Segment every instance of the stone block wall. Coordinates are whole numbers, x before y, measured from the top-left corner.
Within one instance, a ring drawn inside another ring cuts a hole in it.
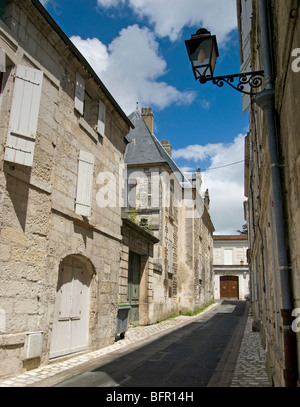
[[[252,296],[254,317],[260,322],[262,338],[267,350],[267,364],[269,375],[275,386],[285,386],[287,382],[286,350],[284,342],[284,323],[281,316],[282,298],[278,260],[277,234],[272,187],[269,147],[265,113],[257,104],[252,105],[250,118],[251,140],[250,146],[251,168],[250,174],[246,181],[249,192],[248,200],[249,204],[248,219],[250,242],[250,266],[252,286]],[[299,268],[299,235],[298,231],[299,219],[299,122],[298,117],[299,105],[300,73],[292,67],[296,60],[294,52],[299,48],[300,29],[298,16],[299,6],[297,1],[289,0],[284,3],[273,1],[268,2],[268,12],[270,23],[270,27],[272,58],[271,63],[274,70],[275,88],[276,132],[284,217],[287,252],[290,269],[291,292],[293,301],[292,307],[298,308],[300,303]],[[259,2],[255,0],[253,5],[252,32],[251,36],[252,46],[252,69],[257,70],[262,69],[259,6]],[[299,381],[299,342],[299,332],[295,332],[297,351],[289,349],[293,354],[292,361],[297,359],[298,377]]]
[[[119,173],[125,147],[124,138],[129,130],[129,123],[97,78],[92,78],[78,56],[43,15],[28,1],[12,1],[5,10],[4,17],[0,24],[0,45],[7,55],[7,69],[2,86],[1,99],[0,142],[1,146],[0,161],[0,196],[1,202],[0,225],[0,267],[1,271],[0,298],[1,319],[0,328],[0,376],[17,373],[49,362],[58,279],[61,266],[69,256],[79,259],[85,264],[91,275],[87,350],[98,349],[114,342],[118,297],[119,271],[121,248],[121,228],[120,185]],[[14,84],[14,75],[19,64],[44,72],[32,168],[4,160],[4,150],[8,129]],[[74,109],[74,100],[76,75],[78,71],[83,75],[95,101],[102,100],[106,107],[105,134],[100,135],[86,119]],[[92,180],[91,215],[86,217],[76,213],[76,194],[78,183],[79,154],[82,149],[94,157]],[[115,200],[117,204],[113,206],[99,207],[96,194],[104,185],[97,183],[98,175],[104,172],[115,174]],[[28,360],[24,357],[24,343],[27,332],[42,332],[42,352],[37,358]]]
[[[128,304],[128,281],[129,259],[129,252],[131,251],[141,256],[141,265],[139,281],[140,290],[139,307],[139,325],[148,325],[157,321],[157,316],[154,307],[154,288],[155,290],[153,271],[153,265],[154,245],[160,241],[146,230],[134,222],[128,219],[125,212],[123,216],[122,237],[122,245],[121,260],[119,278],[119,291],[118,300],[119,304]]]

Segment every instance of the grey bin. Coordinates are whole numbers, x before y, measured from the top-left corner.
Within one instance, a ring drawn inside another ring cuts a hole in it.
[[[116,325],[116,335],[119,334],[120,334],[120,338],[122,339],[125,337],[125,333],[127,329],[128,321],[128,317],[131,306],[121,306],[123,307],[118,307],[118,311]]]

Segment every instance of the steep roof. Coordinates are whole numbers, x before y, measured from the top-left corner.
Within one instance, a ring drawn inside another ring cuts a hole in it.
[[[134,126],[134,129],[131,129],[127,137],[129,144],[127,145],[124,157],[125,163],[131,165],[167,164],[175,175],[180,183],[186,183],[190,185],[190,183],[174,161],[166,151],[155,135],[151,134],[139,110],[137,109],[128,117]]]
[[[135,110],[129,117],[129,119],[134,126],[134,130],[132,128],[127,136],[128,143],[125,154],[124,159],[127,164],[143,164],[164,163],[165,159],[157,147],[154,139],[150,133],[148,128],[143,119],[139,111]]]

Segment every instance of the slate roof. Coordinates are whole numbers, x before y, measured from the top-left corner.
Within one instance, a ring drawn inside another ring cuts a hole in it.
[[[139,110],[136,110],[128,117],[134,126],[126,137],[129,143],[126,148],[124,159],[126,164],[131,165],[139,165],[167,164],[175,175],[180,183],[187,183],[190,188],[190,183],[156,137],[155,135],[151,134]]]
[[[127,146],[126,151],[124,157],[126,164],[142,164],[163,163],[166,161],[157,147],[154,139],[150,133],[148,128],[143,119],[139,111],[135,111],[127,118],[131,121],[135,128],[130,130],[130,131],[126,138],[130,142]]]

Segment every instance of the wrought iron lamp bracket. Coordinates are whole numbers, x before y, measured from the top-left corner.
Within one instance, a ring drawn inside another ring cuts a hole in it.
[[[226,83],[233,88],[241,93],[251,95],[257,94],[251,90],[253,89],[257,89],[263,84],[264,71],[256,71],[254,72],[248,72],[215,77],[211,76],[200,76],[200,83],[205,83],[208,81],[213,81],[211,82],[219,87],[223,87],[224,83]],[[245,90],[245,85],[250,85],[251,91],[249,92]],[[238,78],[238,84],[234,84],[235,78]]]

